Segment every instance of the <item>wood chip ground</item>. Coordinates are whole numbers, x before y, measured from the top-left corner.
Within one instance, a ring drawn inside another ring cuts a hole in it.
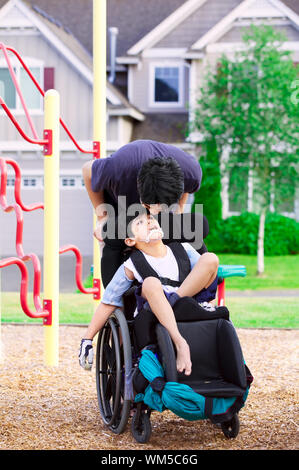
[[[254,377],[253,382],[246,405],[239,413],[241,426],[239,436],[233,440],[226,439],[221,430],[207,421],[189,422],[178,417],[169,411],[151,413],[152,435],[148,444],[138,444],[132,436],[129,422],[126,431],[120,435],[113,434],[102,423],[98,408],[95,380],[95,369],[90,373],[80,368],[77,357],[79,345],[84,329],[80,327],[60,326],[60,365],[56,368],[44,367],[43,358],[44,334],[42,326],[31,325],[21,326],[3,324],[1,329],[0,402],[1,425],[0,430],[0,449],[25,450],[37,449],[94,450],[136,450],[140,449],[163,450],[298,450],[298,330],[271,330],[243,329],[237,330],[246,362]]]

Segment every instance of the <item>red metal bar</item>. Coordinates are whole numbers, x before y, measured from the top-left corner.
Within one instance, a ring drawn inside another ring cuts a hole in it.
[[[95,144],[93,150],[84,150],[78,143],[75,139],[62,119],[61,117],[60,119],[60,123],[76,147],[81,153],[92,154],[93,154],[94,158],[99,158],[100,154],[99,142],[96,142],[96,147]],[[23,67],[24,68],[36,87],[42,95],[44,97],[45,93],[43,89],[42,89],[37,81],[19,54],[14,48],[7,46],[6,45],[6,50],[8,50],[14,54],[18,59]]]
[[[0,158],[0,168],[1,172],[0,187],[0,205],[5,212],[8,213],[14,211],[16,216],[16,252],[19,258],[24,262],[30,260],[32,261],[34,270],[34,286],[33,293],[34,303],[37,310],[40,308],[40,302],[39,295],[40,297],[41,274],[41,268],[39,259],[36,254],[33,253],[25,254],[23,247],[23,214],[22,207],[18,204],[8,205],[6,197],[7,169],[5,158]],[[16,178],[20,179],[20,170],[17,164],[13,161],[9,161],[13,166],[16,171]],[[33,210],[39,206],[31,208],[27,207],[26,210]],[[20,199],[20,194],[18,191],[16,199]],[[15,183],[15,192],[16,190],[16,181]]]
[[[8,66],[9,72],[15,87],[20,99],[26,116],[34,137],[35,139],[39,139],[36,131],[32,120],[28,110],[24,99],[18,82],[14,71],[7,53],[7,49],[5,45],[2,43],[0,43],[0,47],[3,51],[4,56]]]
[[[0,98],[0,104],[14,125],[22,137],[27,141],[33,144],[44,145],[48,144],[48,140],[40,140],[32,139],[26,135],[17,121],[1,97]]]
[[[7,174],[7,164],[11,165],[14,169],[15,177],[14,194],[16,203],[20,206],[23,211],[28,212],[33,211],[37,209],[44,209],[43,203],[39,203],[27,205],[24,204],[21,199],[21,171],[19,166],[14,160],[1,158],[0,156],[1,185],[0,188],[0,197],[5,199],[5,204],[1,205],[6,205],[6,192],[7,186],[6,188]]]
[[[97,295],[99,294],[100,286],[96,286],[92,288],[86,288],[83,286],[82,279],[82,256],[79,250],[76,246],[72,245],[66,245],[62,247],[61,247],[59,251],[60,254],[66,253],[68,251],[73,251],[76,257],[76,275],[75,275],[77,287],[82,293],[89,294],[93,294]]]
[[[11,257],[1,260],[0,261],[0,268],[6,267],[15,264],[18,266],[21,272],[21,280],[20,299],[22,308],[24,312],[28,317],[33,318],[45,318],[49,317],[50,313],[49,311],[44,309],[41,302],[40,298],[38,298],[38,307],[36,312],[33,312],[29,307],[27,302],[28,282],[28,272],[25,263],[20,258]]]
[[[218,306],[224,306],[225,304],[225,279],[223,279],[221,283],[218,286]]]

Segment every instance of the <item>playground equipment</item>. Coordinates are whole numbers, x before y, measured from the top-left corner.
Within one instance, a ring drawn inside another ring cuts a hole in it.
[[[27,141],[33,144],[43,146],[44,160],[44,203],[24,205],[21,198],[21,171],[17,163],[13,160],[0,157],[0,205],[5,212],[15,212],[17,222],[16,235],[16,256],[0,260],[0,269],[14,264],[18,266],[21,272],[21,280],[20,299],[22,308],[25,314],[32,318],[41,318],[45,327],[45,336],[44,359],[46,365],[57,366],[59,361],[58,350],[59,302],[59,255],[70,251],[74,252],[76,259],[76,281],[78,289],[85,294],[92,294],[96,303],[100,300],[101,287],[100,268],[100,255],[98,243],[94,240],[94,271],[93,288],[85,289],[82,282],[82,257],[78,248],[73,245],[67,245],[59,248],[59,192],[57,188],[59,184],[59,136],[60,124],[80,152],[92,154],[94,158],[100,158],[100,141],[101,143],[101,153],[105,155],[106,123],[106,0],[94,0],[93,11],[94,32],[93,37],[94,65],[94,137],[93,148],[89,150],[82,149],[60,116],[60,101],[58,92],[54,90],[43,91],[18,52],[13,48],[0,43],[0,51],[2,51],[33,135],[33,138],[26,134],[7,106],[4,100],[0,96],[0,105],[22,137]],[[44,128],[43,139],[39,139],[32,120],[29,113],[7,51],[14,54],[38,90],[44,98]],[[42,303],[40,293],[41,267],[37,255],[33,253],[25,254],[23,247],[23,210],[28,212],[43,208],[44,214],[44,298]],[[7,165],[13,166],[15,174],[15,184],[14,188],[15,204],[9,206],[6,199],[7,173]],[[28,306],[27,300],[28,286],[28,271],[25,263],[30,260],[33,262],[34,274],[33,298],[36,311],[32,311]]]

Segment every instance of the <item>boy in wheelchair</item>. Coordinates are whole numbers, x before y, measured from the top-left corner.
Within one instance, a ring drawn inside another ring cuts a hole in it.
[[[227,311],[226,307],[215,307],[209,302],[216,297],[217,283],[218,257],[213,253],[208,252],[201,255],[188,243],[174,243],[167,246],[163,243],[163,233],[157,221],[152,215],[142,214],[128,222],[127,231],[126,245],[133,249],[131,257],[122,264],[105,290],[102,301],[96,310],[93,317],[81,342],[79,354],[79,363],[85,370],[90,370],[93,362],[93,354],[92,341],[97,332],[102,329],[109,317],[117,307],[123,307],[122,296],[131,286],[135,280],[140,284],[136,291],[137,305],[137,314],[135,318],[141,332],[143,328],[143,317],[139,314],[145,311],[153,313],[157,321],[167,329],[176,349],[176,363],[178,372],[190,375],[192,368],[189,345],[179,331],[177,324],[177,319],[174,313],[174,307],[181,298],[187,297],[196,304],[196,308],[201,309],[207,316],[212,318],[216,310],[219,317],[219,310],[223,310],[224,316]],[[193,303],[193,315],[196,310]]]

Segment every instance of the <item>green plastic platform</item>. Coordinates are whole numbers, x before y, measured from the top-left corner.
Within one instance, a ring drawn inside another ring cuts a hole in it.
[[[223,278],[231,277],[236,276],[245,277],[246,275],[246,267],[242,265],[220,265],[218,269],[218,277]]]

